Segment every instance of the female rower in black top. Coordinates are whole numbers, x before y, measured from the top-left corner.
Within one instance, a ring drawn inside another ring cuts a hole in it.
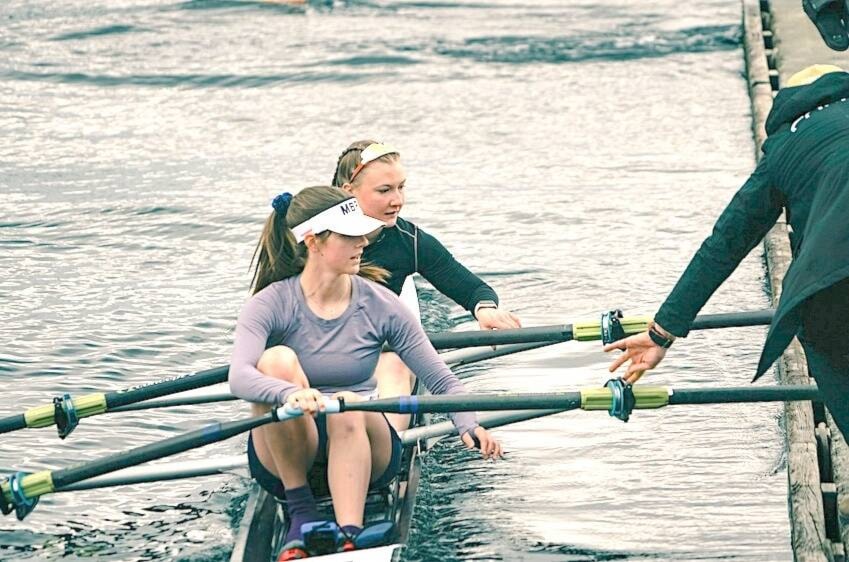
[[[399,294],[406,278],[413,273],[419,273],[438,290],[469,311],[478,322],[481,329],[506,329],[522,327],[519,319],[514,313],[498,308],[498,297],[494,290],[455,259],[436,238],[399,216],[405,201],[406,174],[397,150],[388,145],[369,140],[353,142],[339,157],[332,184],[355,195],[364,214],[385,222],[386,226],[364,251],[363,261],[382,267],[391,274],[385,283],[394,293]],[[382,355],[375,373],[378,381],[378,390],[381,397],[411,394],[412,374],[396,354],[389,352]],[[405,429],[409,422],[409,415],[389,414],[388,418],[397,430]]]

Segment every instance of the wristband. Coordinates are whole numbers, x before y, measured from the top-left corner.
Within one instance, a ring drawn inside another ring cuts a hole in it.
[[[669,348],[672,344],[674,340],[667,337],[661,334],[653,326],[648,330],[648,334],[653,343],[660,347],[665,349]]]
[[[477,303],[474,309],[474,315],[477,319],[477,314],[480,309],[488,308],[493,309],[497,309],[498,307],[497,303],[492,300],[482,300]]]

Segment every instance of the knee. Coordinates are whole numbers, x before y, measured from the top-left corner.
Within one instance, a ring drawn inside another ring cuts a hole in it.
[[[376,375],[379,377],[388,377],[402,379],[409,379],[411,373],[406,365],[397,354],[389,352],[381,354],[378,365],[376,369]]]
[[[276,346],[268,349],[263,353],[257,365],[257,369],[264,374],[274,378],[286,380],[303,387],[308,387],[303,376],[297,356],[293,350],[285,346]]]
[[[327,417],[327,426],[328,434],[331,438],[344,439],[358,433],[365,433],[366,429],[365,418],[365,412],[347,412],[340,414],[336,414]]]
[[[392,352],[381,353],[377,367],[377,370],[381,372],[395,372],[402,368],[406,368],[403,362],[397,354]]]

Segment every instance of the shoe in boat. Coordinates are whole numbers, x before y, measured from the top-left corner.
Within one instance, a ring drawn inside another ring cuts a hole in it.
[[[394,524],[390,521],[383,521],[366,526],[356,537],[345,537],[352,542],[353,549],[360,549],[371,548],[390,544],[396,537],[396,529]]]
[[[309,554],[306,549],[303,541],[299,539],[289,541],[285,544],[276,562],[284,562],[294,560],[305,559],[309,557]]]

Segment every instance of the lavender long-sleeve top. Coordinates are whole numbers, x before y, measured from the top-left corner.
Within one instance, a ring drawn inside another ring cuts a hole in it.
[[[242,308],[236,327],[234,347],[230,362],[229,381],[231,391],[235,396],[248,401],[281,405],[298,387],[293,383],[263,375],[256,366],[264,350],[273,345],[285,345],[295,352],[311,386],[326,394],[347,390],[363,395],[373,395],[376,388],[374,373],[384,342],[388,342],[392,348],[433,394],[459,394],[465,391],[464,386],[437,354],[420,325],[396,295],[384,287],[353,275],[352,301],[340,317],[330,320],[320,318],[309,309],[300,282],[300,276],[294,276],[271,284],[251,297]],[[461,436],[477,426],[475,413],[467,412],[450,415]]]

